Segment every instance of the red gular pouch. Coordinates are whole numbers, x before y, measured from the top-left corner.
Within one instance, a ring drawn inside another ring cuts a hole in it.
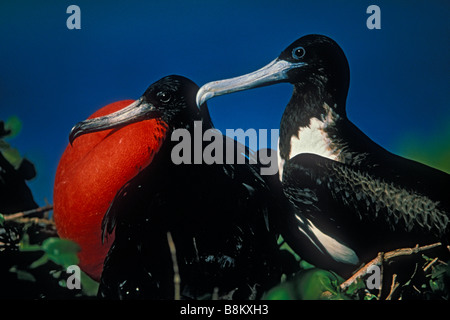
[[[118,129],[110,129],[81,135],[66,147],[57,168],[54,186],[54,218],[59,236],[77,242],[81,249],[78,255],[80,268],[95,280],[99,281],[102,272],[104,260],[114,239],[114,232],[102,241],[102,232],[101,228],[102,220],[117,192],[131,179],[151,163],[167,135],[168,127],[162,120],[150,119],[130,124]],[[89,119],[104,116],[122,109],[134,102],[133,100],[124,100],[109,104],[92,114]]]

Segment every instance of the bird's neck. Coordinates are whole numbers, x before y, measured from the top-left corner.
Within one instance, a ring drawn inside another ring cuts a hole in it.
[[[337,143],[336,138],[337,129],[343,122],[347,121],[345,110],[345,100],[336,101],[331,98],[332,95],[327,93],[323,88],[317,86],[305,87],[301,87],[295,86],[292,97],[285,110],[282,117],[280,127],[279,154],[280,170],[284,162],[298,154],[303,153],[311,153],[326,157],[338,161],[340,156],[340,147]]]
[[[177,119],[177,121],[172,122],[168,127],[167,137],[164,142],[157,155],[158,163],[169,163],[177,165],[182,164],[197,164],[203,162],[203,148],[209,143],[204,143],[203,139],[206,131],[214,128],[209,118],[203,119],[200,116],[195,118]]]

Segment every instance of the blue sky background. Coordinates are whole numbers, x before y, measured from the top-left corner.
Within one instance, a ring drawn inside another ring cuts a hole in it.
[[[44,204],[44,197],[52,202],[53,182],[58,161],[68,141],[68,134],[72,126],[106,104],[123,99],[137,99],[150,84],[166,75],[177,74],[187,76],[200,85],[209,81],[240,75],[254,70],[271,61],[288,45],[301,36],[310,33],[322,33],[336,40],[344,50],[350,63],[351,79],[347,108],[349,118],[376,142],[393,152],[417,159],[450,171],[446,163],[450,163],[450,112],[449,93],[450,1],[289,1],[94,1],[11,1],[0,2],[0,120],[15,115],[22,119],[23,128],[19,135],[9,142],[36,165],[38,176],[29,183],[38,204]],[[278,128],[282,112],[290,97],[292,88],[288,83],[212,99],[208,104],[216,127],[225,132],[225,128]],[[81,30],[70,30],[66,28],[67,8],[72,3],[81,8]],[[381,8],[381,30],[368,30],[366,8],[374,3]]]

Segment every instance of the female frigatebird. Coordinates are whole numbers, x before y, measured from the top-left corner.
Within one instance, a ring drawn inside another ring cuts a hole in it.
[[[199,87],[187,78],[173,75],[165,77],[151,85],[139,99],[120,111],[103,117],[89,119],[76,125],[70,135],[71,142],[94,132],[114,128],[112,136],[133,123],[154,119],[164,136],[160,147],[149,164],[119,190],[103,220],[103,229],[105,237],[114,230],[115,238],[104,264],[98,296],[109,298],[140,298],[173,299],[176,286],[174,280],[175,270],[179,268],[181,298],[192,299],[210,297],[214,291],[220,296],[232,293],[232,298],[244,298],[259,297],[263,291],[278,283],[280,279],[281,265],[276,235],[269,225],[269,217],[278,205],[264,179],[260,176],[258,164],[215,163],[211,164],[175,164],[172,152],[179,142],[172,134],[178,129],[187,130],[192,136],[200,124],[203,131],[214,128],[205,104],[199,109],[194,100]],[[235,146],[235,157],[248,157],[236,141],[220,136],[215,139],[224,139],[224,145],[231,143]],[[172,236],[176,254],[176,260],[172,255],[168,234]],[[198,151],[193,145],[191,151],[191,157]],[[118,144],[114,148],[118,153],[122,146]]]
[[[207,83],[198,91],[197,104],[201,105],[212,97],[248,89],[284,82],[292,83],[294,87],[292,96],[282,115],[278,148],[280,176],[283,184],[284,192],[296,209],[296,214],[280,215],[280,226],[282,235],[299,254],[315,265],[348,274],[355,266],[382,251],[419,244],[427,244],[438,241],[449,242],[450,208],[448,193],[450,189],[450,178],[448,174],[414,161],[392,154],[371,140],[346,117],[346,104],[350,75],[348,62],[343,51],[334,40],[322,35],[307,35],[293,42],[270,64],[252,73],[235,78]]]

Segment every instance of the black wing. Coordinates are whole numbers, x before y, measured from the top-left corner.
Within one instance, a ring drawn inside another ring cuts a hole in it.
[[[411,246],[430,241],[448,241],[449,227],[449,200],[433,198],[428,194],[418,191],[424,188],[422,180],[416,191],[411,183],[404,185],[400,175],[392,175],[376,167],[370,169],[344,164],[311,154],[300,154],[288,161],[284,168],[283,182],[284,192],[295,208],[296,215],[290,219],[297,229],[288,231],[299,239],[291,239],[292,244],[300,252],[308,250],[298,246],[295,242],[307,238],[321,254],[316,257],[312,256],[312,260],[318,260],[318,265],[339,263],[356,264],[362,256],[374,256],[379,252],[407,245]],[[408,180],[417,180],[416,176]]]
[[[105,261],[100,288],[100,295],[112,298],[139,297],[152,298],[173,298],[173,266],[167,242],[167,232],[171,232],[177,252],[177,256],[183,287],[183,295],[191,299],[214,291],[214,287],[218,287],[221,294],[239,287],[241,292],[247,290],[255,284],[266,285],[268,281],[273,285],[279,281],[280,273],[276,235],[268,226],[268,218],[276,203],[271,200],[271,192],[264,179],[260,176],[258,164],[174,165],[170,160],[170,147],[163,147],[150,165],[129,182],[117,195],[104,219],[103,225],[106,234],[115,228],[115,240]],[[236,157],[243,157],[248,160],[254,156],[231,139],[224,137],[224,146],[230,143],[234,144]]]

